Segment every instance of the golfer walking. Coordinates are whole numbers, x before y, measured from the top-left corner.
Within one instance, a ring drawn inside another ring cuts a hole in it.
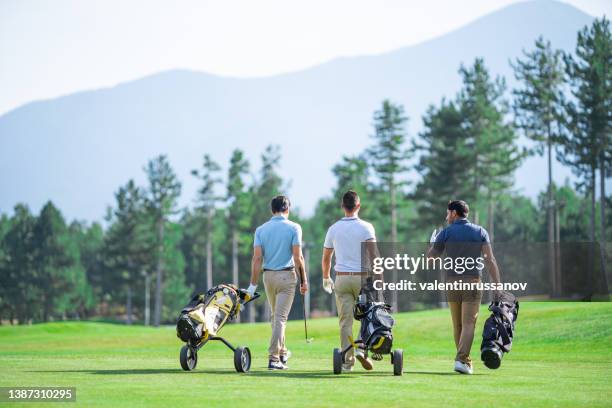
[[[334,288],[339,319],[341,348],[345,349],[350,343],[349,337],[353,336],[353,308],[362,286],[362,278],[367,274],[362,269],[361,255],[362,243],[376,240],[374,227],[369,223],[359,218],[360,199],[355,191],[347,191],[343,196],[341,205],[345,216],[330,227],[327,232],[324,244],[322,260],[323,289],[331,294]],[[364,369],[369,370],[373,368],[372,362],[363,351],[350,349],[347,354],[342,369],[350,372],[354,366],[355,358],[359,360]],[[335,283],[330,276],[332,255],[335,253]]]
[[[469,208],[466,202],[458,200],[448,202],[446,218],[448,226],[435,236],[434,243],[428,253],[428,257],[436,258],[445,253],[447,258],[458,259],[463,258],[460,268],[455,266],[454,270],[447,270],[446,282],[475,283],[480,282],[483,267],[478,265],[484,265],[487,269],[493,282],[500,282],[499,270],[491,248],[488,232],[482,227],[472,223],[467,219]],[[464,374],[473,374],[473,368],[470,354],[481,300],[482,292],[476,289],[447,291],[447,299],[451,313],[454,338],[457,352],[455,358],[454,371]],[[467,262],[468,258],[474,261]]]
[[[271,204],[272,218],[256,229],[254,239],[254,251],[252,261],[251,281],[248,291],[252,296],[257,288],[260,272],[263,268],[263,278],[266,294],[271,310],[271,319],[272,333],[268,350],[269,356],[269,363],[268,368],[272,370],[284,370],[288,368],[287,361],[290,356],[285,343],[285,330],[288,317],[294,298],[297,281],[296,271],[300,274],[301,280],[300,292],[303,296],[308,289],[303,256],[301,248],[302,242],[302,230],[300,225],[288,220],[290,205],[290,200],[286,196],[280,195],[272,199]]]

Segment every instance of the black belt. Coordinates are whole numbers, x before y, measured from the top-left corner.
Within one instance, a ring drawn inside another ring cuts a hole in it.
[[[265,269],[263,270],[264,272],[269,271],[275,272],[282,271],[295,271],[295,268],[293,267],[286,267],[288,268],[278,269],[280,270]]]

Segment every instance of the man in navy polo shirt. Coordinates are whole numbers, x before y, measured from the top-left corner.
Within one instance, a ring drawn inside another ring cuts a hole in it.
[[[447,258],[453,258],[455,266],[453,270],[447,270],[446,282],[460,281],[464,283],[476,283],[480,282],[483,266],[485,266],[493,282],[500,283],[500,273],[491,248],[488,232],[481,226],[471,223],[467,218],[469,211],[467,203],[461,200],[449,201],[446,218],[448,226],[436,235],[433,246],[429,250],[428,257],[438,257],[445,253]],[[482,296],[482,292],[476,289],[447,291],[447,299],[451,313],[457,352],[455,359],[454,371],[464,374],[472,374],[473,370],[470,352],[474,336],[475,328]]]

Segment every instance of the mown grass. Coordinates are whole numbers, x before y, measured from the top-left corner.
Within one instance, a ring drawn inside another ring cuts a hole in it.
[[[394,378],[388,358],[376,364],[374,372],[366,372],[359,368],[350,374],[332,375],[331,351],[338,343],[337,319],[322,319],[309,321],[309,333],[315,342],[305,344],[302,321],[290,321],[287,333],[288,343],[293,355],[288,372],[271,372],[267,370],[266,348],[270,330],[268,324],[227,325],[221,333],[233,344],[250,346],[254,357],[252,371],[246,375],[234,372],[231,351],[218,343],[210,343],[201,350],[197,369],[192,372],[182,372],[178,360],[179,342],[172,327],[151,328],[100,323],[77,322],[41,324],[25,327],[0,327],[0,386],[77,386],[77,407],[122,406],[128,407],[181,406],[228,407],[235,405],[274,407],[306,406],[311,407],[342,406],[358,407],[457,406],[612,406],[612,303],[530,303],[524,302],[521,307],[513,351],[505,357],[500,370],[489,370],[477,361],[474,376],[462,376],[452,372],[454,350],[448,309],[398,314],[394,335],[397,347],[405,351],[405,375]],[[477,360],[481,328],[487,313],[483,307],[473,350]]]

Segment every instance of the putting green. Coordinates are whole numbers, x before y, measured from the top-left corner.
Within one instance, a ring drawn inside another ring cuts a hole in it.
[[[331,406],[363,407],[452,406],[610,406],[612,399],[612,303],[524,303],[521,307],[513,351],[505,357],[499,370],[489,370],[476,360],[474,376],[464,376],[452,372],[454,350],[448,309],[398,314],[394,334],[397,346],[405,351],[404,376],[394,378],[388,358],[375,364],[375,370],[369,373],[357,367],[352,373],[337,376],[332,374],[332,349],[337,346],[337,319],[322,319],[309,321],[309,333],[315,340],[310,344],[305,344],[302,321],[290,321],[287,333],[288,345],[293,353],[288,372],[271,372],[267,370],[266,348],[270,329],[268,324],[227,325],[220,333],[234,344],[250,346],[253,356],[251,373],[239,374],[234,371],[231,351],[219,343],[208,344],[200,351],[198,366],[194,372],[183,372],[179,366],[178,355],[181,344],[171,326],[158,329],[102,323],[78,322],[40,324],[24,327],[0,326],[0,386],[64,386],[77,388],[77,406],[171,407],[202,406],[326,407]],[[488,313],[483,307],[478,323],[478,330],[472,351],[477,360],[481,327]],[[27,403],[28,408],[43,404]]]

